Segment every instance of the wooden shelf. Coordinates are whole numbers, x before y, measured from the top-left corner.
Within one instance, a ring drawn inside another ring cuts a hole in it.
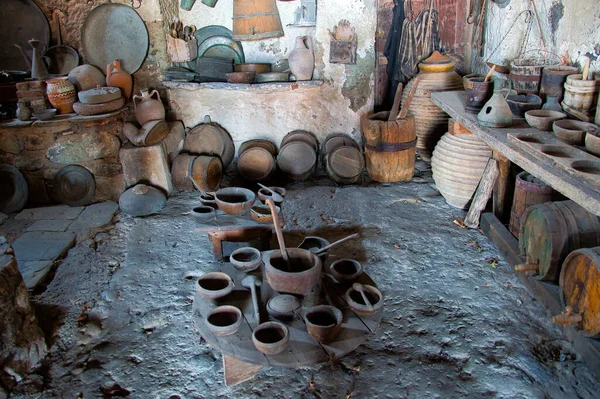
[[[201,83],[191,82],[169,81],[164,81],[162,82],[165,87],[172,89],[194,90],[201,89],[214,89],[238,91],[265,92],[277,92],[292,91],[301,88],[317,88],[323,85],[325,81],[319,80],[289,82],[274,82],[264,83],[242,84],[235,84],[223,82],[209,82]]]

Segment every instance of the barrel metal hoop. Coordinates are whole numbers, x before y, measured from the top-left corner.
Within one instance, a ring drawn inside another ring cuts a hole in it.
[[[365,144],[365,147],[369,150],[377,152],[395,152],[404,150],[416,147],[417,139],[409,142],[395,143],[379,142],[374,146],[369,144]]]
[[[254,17],[259,17],[273,15],[278,15],[280,14],[276,11],[271,11],[273,12],[268,12],[252,14],[237,15],[239,16],[234,15],[232,18],[233,19],[244,19]]]

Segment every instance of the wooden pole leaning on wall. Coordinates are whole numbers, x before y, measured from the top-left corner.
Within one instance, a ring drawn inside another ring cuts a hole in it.
[[[477,228],[479,225],[479,219],[488,202],[492,195],[492,192],[499,174],[498,164],[495,159],[489,159],[489,160],[483,174],[476,191],[471,205],[464,222],[465,225],[470,228]]]

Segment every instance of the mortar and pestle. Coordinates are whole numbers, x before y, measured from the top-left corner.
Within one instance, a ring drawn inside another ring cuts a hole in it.
[[[383,305],[383,295],[380,290],[372,286],[358,283],[354,283],[351,288],[348,289],[345,294],[345,300],[354,312],[360,315],[370,315],[378,311]]]

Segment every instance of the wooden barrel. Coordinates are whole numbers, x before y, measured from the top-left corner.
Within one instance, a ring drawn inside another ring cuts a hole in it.
[[[262,181],[268,179],[276,169],[276,163],[271,152],[264,148],[256,146],[246,149],[239,157],[237,163],[238,173],[244,178],[253,181]]]
[[[191,175],[194,180],[199,187],[206,191],[213,191],[217,190],[221,182],[223,174],[223,165],[219,157],[202,155],[196,158],[192,164]]]
[[[171,170],[172,181],[175,188],[179,190],[188,191],[195,190],[192,182],[190,179],[192,167],[194,161],[196,156],[188,154],[180,154],[174,159]]]
[[[368,174],[371,179],[378,182],[394,182],[409,181],[414,174],[416,147],[416,138],[415,119],[411,114],[404,119],[388,121],[389,112],[385,111],[371,115],[362,121],[362,133],[365,138],[365,144],[364,148],[366,159],[366,165]]]
[[[562,102],[562,106],[565,111],[579,119],[589,122],[593,122],[600,90],[600,77],[590,80],[582,80],[582,74],[574,74],[568,76],[564,85],[565,89],[564,97]]]
[[[523,214],[519,236],[519,244],[521,252],[527,259],[527,264],[517,270],[529,270],[537,272],[538,279],[548,281],[556,281],[559,277],[561,264],[570,252],[580,248],[594,247],[600,245],[600,222],[597,216],[590,213],[572,201],[558,201],[531,206]]]
[[[322,161],[324,164],[326,155],[333,150],[339,147],[344,146],[350,146],[355,148],[360,149],[359,145],[353,138],[346,134],[342,133],[335,133],[327,136],[323,142],[321,146],[321,155]]]
[[[517,175],[516,180],[510,218],[509,229],[514,236],[518,237],[523,213],[531,206],[544,203],[551,201],[553,189],[540,180],[524,171]]]
[[[329,152],[325,157],[325,168],[330,178],[340,184],[351,184],[359,182],[362,176],[362,172],[364,167],[364,160],[363,155],[360,150],[352,146],[340,146]]]
[[[489,159],[492,155],[492,151],[486,144],[471,133],[459,132],[456,134],[446,133],[436,145],[431,161],[432,176],[438,189],[449,205],[462,209],[466,208],[474,194],[480,181]]]
[[[191,154],[202,155],[211,155],[220,157],[225,169],[231,164],[235,154],[235,148],[231,137],[227,131],[217,123],[213,123],[209,116],[205,116],[204,122],[192,128],[187,134],[184,141],[183,151]]]
[[[317,155],[313,147],[305,142],[301,141],[291,141],[281,147],[277,159],[277,164],[280,170],[291,179],[299,181],[305,180],[311,176],[316,169],[317,159]]]
[[[568,309],[567,314],[560,315],[553,318],[554,322],[564,324],[577,323],[577,327],[587,337],[599,338],[600,334],[600,247],[575,250],[570,253],[563,263],[559,281],[561,304]],[[560,321],[564,316],[568,316],[570,320]]]
[[[234,0],[233,7],[233,40],[260,40],[268,38],[279,37],[283,36],[284,34],[275,0],[255,0],[251,1],[245,0]]]

